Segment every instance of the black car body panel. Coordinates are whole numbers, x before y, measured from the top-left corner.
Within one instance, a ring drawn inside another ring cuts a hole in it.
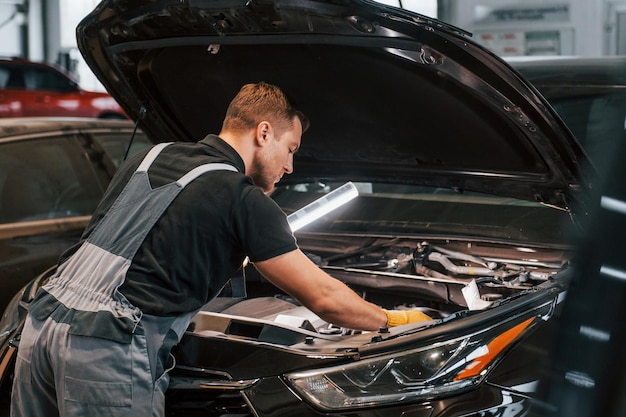
[[[626,156],[626,142],[621,141],[616,143],[608,162],[603,182],[595,191],[595,205],[588,220],[587,233],[579,246],[581,260],[576,266],[560,320],[555,343],[543,371],[543,376],[529,417],[554,417],[558,416],[587,417],[599,416],[616,417],[623,416],[626,409],[624,390],[626,383],[626,362],[624,352],[626,345],[626,335],[623,330],[623,318],[626,311],[626,295],[624,282],[626,278],[625,237],[623,232],[626,228],[626,190],[623,185],[623,179],[626,175],[626,166],[623,161]]]
[[[594,175],[580,169],[587,161],[581,146],[540,93],[506,63],[471,40],[464,31],[416,14],[364,0],[103,1],[76,29],[81,52],[98,77],[153,142],[198,140],[218,131],[228,102],[245,82],[267,81],[281,86],[313,121],[295,158],[295,173],[285,177],[271,196],[289,215],[351,180],[359,191],[357,198],[296,232],[299,247],[320,267],[355,290],[362,298],[388,309],[420,308],[434,320],[372,332],[354,331],[325,322],[261,277],[251,264],[241,270],[247,283],[247,297],[239,298],[227,288],[197,314],[175,352],[176,362],[166,400],[167,416],[409,416],[416,417],[525,415],[546,357],[553,329],[570,278],[577,216],[584,216]],[[8,309],[0,326],[7,341],[19,323],[19,315]]]

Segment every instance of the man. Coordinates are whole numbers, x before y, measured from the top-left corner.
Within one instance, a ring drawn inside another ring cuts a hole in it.
[[[62,256],[55,276],[42,288],[31,305],[18,351],[11,412],[13,416],[162,416],[168,380],[168,359],[172,347],[179,342],[192,316],[219,292],[247,255],[262,275],[327,321],[352,329],[376,330],[384,326],[430,319],[418,311],[388,312],[368,302],[314,265],[298,248],[283,212],[267,195],[283,175],[293,171],[293,158],[309,120],[292,106],[280,89],[267,83],[245,84],[229,106],[219,136],[209,135],[200,142],[160,144],[121,165],[79,243]]]

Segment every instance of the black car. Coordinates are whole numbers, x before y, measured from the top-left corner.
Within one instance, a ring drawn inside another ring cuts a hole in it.
[[[356,331],[325,322],[259,276],[250,264],[242,271],[248,285],[246,298],[227,291],[199,311],[175,352],[176,362],[166,400],[168,416],[406,416],[417,417],[525,415],[545,362],[562,302],[572,274],[576,240],[589,206],[589,194],[596,180],[582,147],[542,95],[511,66],[473,41],[466,32],[431,18],[365,0],[270,0],[197,2],[120,0],[102,2],[77,28],[78,47],[97,76],[152,141],[195,141],[219,130],[227,104],[245,82],[267,81],[281,87],[313,121],[295,158],[295,173],[285,177],[271,196],[290,216],[327,198],[349,181],[359,196],[295,232],[300,248],[324,269],[370,301],[388,309],[421,308],[434,320],[371,332]],[[16,297],[1,321],[3,386],[8,397],[12,358],[18,345],[20,317],[45,273]]]
[[[537,394],[528,417],[620,417],[626,414],[626,398],[623,393],[626,382],[626,335],[623,329],[623,318],[626,312],[626,234],[626,189],[623,183],[626,176],[626,141],[620,141],[612,150],[612,155],[607,155],[607,164],[603,181],[594,191],[594,207],[585,227],[587,232],[580,241],[578,260],[559,321],[556,341],[545,364]]]
[[[3,286],[0,295],[0,306],[3,310],[16,293],[31,280],[56,263],[62,251],[78,240],[92,213],[102,196],[116,168],[128,149],[133,135],[134,125],[129,121],[113,121],[90,119],[38,118],[9,118],[0,120],[0,278]],[[130,152],[134,152],[151,144],[140,131],[135,137]]]
[[[610,165],[614,157],[618,153],[620,144],[626,140],[626,56],[605,56],[603,57],[562,57],[540,58],[509,58],[508,61],[527,79],[531,82],[550,103],[572,132],[588,154],[593,164],[593,168],[603,173]]]

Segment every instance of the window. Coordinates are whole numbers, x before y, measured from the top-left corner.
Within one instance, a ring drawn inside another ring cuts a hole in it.
[[[0,67],[0,88],[13,89],[24,89],[25,85],[23,75],[21,68],[14,66],[7,66],[5,67]]]
[[[60,73],[48,68],[40,67],[31,67],[24,71],[24,75],[26,87],[29,90],[40,90],[63,91],[71,91],[77,89],[76,85]]]
[[[77,145],[74,136],[60,136],[58,137],[9,143],[0,146],[0,223],[60,218],[74,216],[91,215],[102,197],[103,191],[90,163]]]
[[[6,88],[7,82],[8,82],[10,73],[8,68],[0,66],[0,88]]]
[[[583,86],[579,88],[571,87],[570,90],[575,92],[572,97],[558,98],[548,98],[557,112],[561,116],[572,132],[583,146],[594,164],[601,172],[609,166],[619,146],[626,138],[626,94],[617,88],[613,89],[608,88],[604,91],[599,89],[593,90]]]
[[[107,133],[93,135],[94,140],[102,147],[112,160],[116,168],[117,168],[124,159],[131,138],[131,134]],[[148,147],[152,146],[152,144],[144,134],[138,132],[133,139],[130,149],[128,152],[128,156],[132,155],[137,152]]]

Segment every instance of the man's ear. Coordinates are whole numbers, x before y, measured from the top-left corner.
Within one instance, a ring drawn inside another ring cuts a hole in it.
[[[270,138],[273,134],[273,130],[271,124],[267,121],[263,121],[258,123],[256,128],[255,135],[256,141],[259,146],[264,146],[268,142]]]

